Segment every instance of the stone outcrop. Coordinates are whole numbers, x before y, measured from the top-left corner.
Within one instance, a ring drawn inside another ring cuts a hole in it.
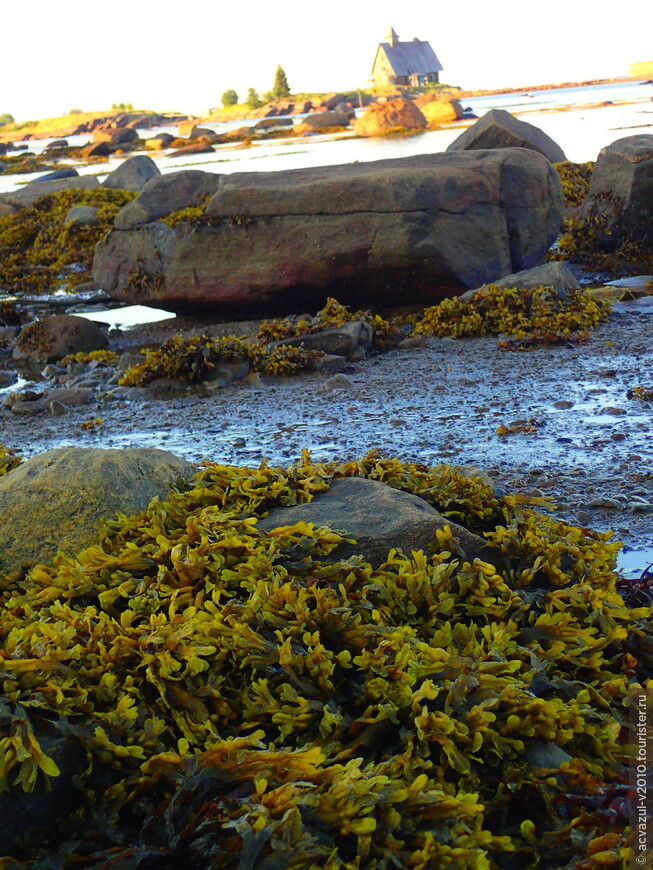
[[[394,131],[405,130],[418,130],[423,129],[427,126],[427,122],[423,114],[413,101],[401,98],[396,98],[382,102],[378,102],[370,105],[366,112],[354,121],[354,130],[357,136],[370,137],[384,135]]]
[[[97,540],[99,523],[102,518],[113,518],[117,512],[131,514],[144,510],[154,496],[166,497],[172,485],[189,480],[196,468],[170,452],[154,448],[103,449],[97,448],[57,448],[28,460],[0,478],[0,571],[12,571],[18,568],[51,559],[59,550],[72,554]]]
[[[347,304],[428,304],[540,263],[559,231],[563,210],[561,182],[555,170],[543,156],[526,149],[504,149],[493,151],[431,154],[402,159],[265,173],[236,173],[218,177],[202,221],[169,226],[155,219],[165,211],[165,184],[178,209],[184,206],[173,174],[149,182],[137,199],[118,214],[114,230],[96,246],[93,274],[96,285],[116,298],[178,311],[207,310],[234,314],[303,311],[321,307],[331,294]]]
[[[547,157],[552,163],[565,161],[566,157],[562,149],[544,131],[533,125],[518,119],[505,110],[492,109],[464,132],[452,143],[448,146],[448,151],[458,151],[515,147],[526,148],[540,153]]]
[[[94,130],[92,134],[92,143],[104,143],[114,147],[134,142],[139,138],[136,130],[130,127],[108,125]]]
[[[126,160],[110,173],[102,183],[102,187],[136,192],[140,191],[149,180],[161,174],[159,168],[151,158],[144,155],[140,155]]]
[[[375,568],[384,563],[391,548],[397,548],[407,555],[416,550],[428,552],[438,551],[435,540],[435,531],[449,525],[459,548],[459,554],[468,560],[489,555],[485,541],[465,528],[445,518],[424,500],[418,497],[395,489],[379,481],[353,477],[334,480],[327,493],[319,494],[310,502],[290,507],[275,508],[256,525],[259,530],[267,531],[301,522],[312,523],[316,526],[328,526],[356,540],[355,544],[341,543],[332,554],[330,558],[343,559],[359,554]]]
[[[601,246],[608,249],[613,248],[628,240],[653,240],[653,134],[640,134],[619,139],[602,149],[595,165],[589,191],[580,212],[581,218],[599,218],[597,229]]]
[[[13,358],[41,365],[61,359],[69,354],[103,349],[108,346],[108,339],[99,326],[86,318],[65,314],[46,317],[25,326],[16,340],[13,351]]]

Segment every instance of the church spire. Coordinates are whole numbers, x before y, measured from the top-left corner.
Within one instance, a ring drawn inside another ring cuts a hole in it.
[[[393,47],[397,44],[399,40],[398,36],[393,27],[391,26],[388,32],[385,37],[385,41],[390,43]]]

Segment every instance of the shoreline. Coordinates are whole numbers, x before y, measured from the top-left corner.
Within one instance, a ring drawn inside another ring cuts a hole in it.
[[[22,129],[10,129],[5,131],[0,126],[0,144],[10,143],[74,135],[79,126],[87,121],[104,120],[108,123],[127,114],[159,117],[165,123],[166,119],[193,119],[207,123],[221,123],[232,121],[260,119],[269,116],[261,113],[261,107],[247,112],[209,111],[198,116],[167,111],[159,113],[149,110],[133,110],[128,113],[121,110],[93,111],[71,116],[69,124],[64,123],[66,116],[49,119],[21,122],[6,126],[14,128],[18,126]],[[576,82],[554,83],[508,88],[464,90],[451,86],[444,88],[441,92],[457,99],[498,95],[560,90],[581,87],[591,87],[609,84],[650,81],[646,77],[626,76],[624,77],[587,80]],[[332,92],[316,96],[328,97]],[[293,101],[292,96],[283,102]]]

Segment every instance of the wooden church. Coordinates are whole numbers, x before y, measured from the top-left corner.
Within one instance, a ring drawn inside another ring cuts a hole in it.
[[[415,38],[411,41],[400,41],[395,30],[391,27],[383,42],[379,43],[373,65],[371,79],[374,86],[401,85],[421,86],[438,82],[442,67],[429,42]]]

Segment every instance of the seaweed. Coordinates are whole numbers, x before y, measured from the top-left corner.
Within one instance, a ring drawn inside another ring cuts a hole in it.
[[[0,217],[0,291],[19,296],[38,293],[53,293],[62,288],[70,288],[91,279],[91,269],[95,245],[112,226],[118,211],[135,197],[136,193],[99,187],[95,189],[69,189],[41,197],[32,206],[23,208],[11,215]],[[98,226],[73,226],[64,220],[68,212],[74,205],[86,205],[98,207]]]
[[[561,295],[552,287],[540,286],[531,289],[503,288],[490,284],[481,288],[467,301],[456,298],[445,299],[437,305],[426,309],[414,319],[413,335],[460,337],[506,334],[519,339],[528,339],[528,344],[523,344],[522,349],[537,343],[546,344],[559,343],[562,338],[569,340],[607,320],[611,309],[609,302],[601,300],[582,290],[570,290]],[[503,344],[502,349],[513,349],[511,345]]]
[[[480,479],[468,479],[447,465],[430,468],[371,453],[358,462],[318,464],[306,453],[290,468],[227,466],[206,461],[190,489],[151,503],[141,514],[104,521],[98,544],[0,583],[0,677],[6,705],[63,722],[82,738],[90,764],[77,775],[87,797],[83,807],[60,818],[46,845],[24,843],[13,857],[24,866],[58,866],[141,868],[287,868],[497,867],[511,854],[517,866],[591,866],[592,856],[619,866],[630,840],[627,813],[612,813],[610,834],[604,835],[605,813],[624,792],[628,704],[632,693],[652,684],[651,605],[629,608],[620,593],[614,568],[619,545],[608,535],[572,527],[539,510],[543,502],[515,494],[498,498]],[[487,538],[497,556],[493,563],[460,559],[447,529],[438,532],[435,554],[391,552],[376,570],[359,557],[338,560],[339,532],[302,522],[263,533],[256,524],[272,507],[310,501],[339,477],[364,476],[416,495]],[[0,741],[4,787],[38,790],[58,776],[29,733],[15,729]],[[544,744],[563,748],[570,759],[544,769],[529,761],[530,752]]]

